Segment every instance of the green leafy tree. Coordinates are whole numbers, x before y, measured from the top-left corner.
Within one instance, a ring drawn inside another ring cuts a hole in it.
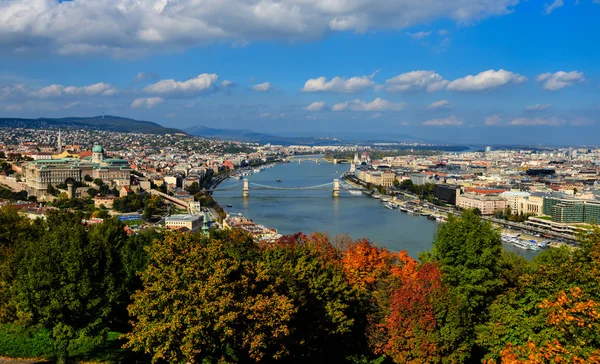
[[[482,220],[472,211],[465,211],[460,218],[450,215],[447,223],[440,225],[434,241],[433,250],[433,258],[440,262],[444,280],[450,287],[454,287],[457,291],[469,304],[474,314],[482,313],[500,291],[504,283],[500,277],[502,272],[501,266],[502,246],[500,234],[490,223]]]
[[[50,330],[56,353],[59,362],[65,362],[76,341],[84,338],[101,336],[106,333],[113,316],[113,311],[122,296],[124,275],[118,252],[118,245],[123,242],[114,226],[97,226],[88,234],[86,229],[74,215],[63,213],[54,213],[49,215],[46,222],[40,222],[40,230],[45,232],[39,235],[36,241],[20,245],[17,261],[17,272],[14,288],[19,318],[28,326],[40,326]]]

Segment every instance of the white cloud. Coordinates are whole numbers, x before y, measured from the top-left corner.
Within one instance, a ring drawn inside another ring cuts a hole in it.
[[[430,31],[418,31],[420,32],[412,33],[407,33],[412,39],[416,40],[420,40],[427,37],[431,35],[432,32]]]
[[[521,83],[526,81],[527,77],[501,69],[499,70],[488,70],[475,75],[469,75],[465,77],[454,80],[447,85],[447,90],[464,91],[478,91],[495,88],[501,86],[512,83]]]
[[[150,72],[140,72],[133,78],[132,82],[135,83],[139,83],[148,80],[154,80],[159,79],[159,77],[156,73]]]
[[[270,113],[262,113],[258,116],[262,119],[278,119],[287,117],[287,114],[285,113],[274,114]]]
[[[252,90],[256,92],[266,92],[271,91],[275,88],[268,82],[264,82],[264,83],[257,84],[252,87]]]
[[[214,89],[218,79],[218,74],[209,74],[205,73],[197,76],[197,77],[184,81],[177,81],[170,79],[162,80],[156,83],[146,86],[143,90],[148,93],[167,95],[197,95],[208,91]]]
[[[160,97],[150,97],[148,98],[136,98],[131,105],[132,108],[145,108],[149,109],[154,107],[155,106],[164,102],[164,99]]]
[[[502,118],[498,115],[489,115],[484,118],[485,125],[491,126],[500,125],[502,122]]]
[[[536,118],[517,118],[513,120],[508,124],[518,126],[534,126],[545,125],[556,126],[563,125],[567,122],[564,118],[554,117],[546,117],[548,118],[541,117]]]
[[[117,90],[114,86],[102,82],[91,85],[79,87],[73,86],[64,86],[59,84],[55,84],[44,87],[36,91],[31,92],[32,96],[43,98],[51,98],[67,96],[99,96],[97,95],[106,96],[113,96],[117,94]]]
[[[320,102],[314,102],[309,105],[306,108],[305,106],[305,110],[310,111],[320,111],[324,109],[326,104],[322,101],[318,101]]]
[[[448,81],[443,79],[443,77],[433,71],[418,70],[401,74],[386,80],[385,90],[392,92],[421,91],[434,92],[443,89],[448,83]]]
[[[510,13],[519,0],[497,0],[493,1],[471,0],[452,1],[444,0],[417,1],[413,0],[233,0],[211,1],[183,0],[174,1],[160,0],[85,0],[67,1],[45,0],[21,0],[17,1],[0,1],[0,47],[23,52],[40,48],[61,54],[90,53],[124,56],[155,50],[179,50],[219,41],[230,41],[236,44],[246,44],[251,41],[274,40],[294,41],[319,39],[335,31],[362,31],[382,29],[403,29],[421,24],[428,24],[438,19],[451,19],[460,24],[468,24],[481,19]]]
[[[377,98],[371,102],[366,102],[359,99],[348,101],[341,103],[335,104],[332,109],[334,111],[342,111],[346,110],[359,111],[397,111],[402,110],[405,104],[403,103],[395,103],[379,98]]]
[[[10,104],[3,107],[3,110],[8,112],[13,111],[18,111],[22,110],[22,105]]]
[[[234,85],[234,83],[232,81],[228,80],[223,80],[221,83],[221,87],[226,88],[230,86]]]
[[[371,114],[370,119],[377,119],[383,116],[382,115],[381,113],[376,113],[372,115]]]
[[[442,35],[447,35],[450,33],[446,30],[442,29],[438,31],[438,34],[444,36]]]
[[[12,98],[28,94],[30,90],[29,89],[26,85],[22,84],[13,84],[15,85],[11,85],[5,86],[0,88],[0,100],[5,99]]]
[[[551,4],[547,3],[545,5],[544,12],[545,14],[549,14],[554,10],[563,6],[564,5],[563,0],[554,0]]]
[[[450,101],[446,100],[440,100],[435,102],[434,102],[426,107],[428,109],[445,109],[452,108],[452,105]]]
[[[535,104],[525,107],[526,112],[527,111],[540,111],[545,110],[551,107],[551,105],[549,104]]]
[[[556,91],[566,87],[574,85],[575,83],[584,81],[584,76],[583,72],[574,71],[568,72],[563,71],[559,71],[553,74],[551,73],[546,73],[538,75],[536,79],[538,82],[542,82],[542,88],[546,90],[552,91]]]
[[[359,76],[348,78],[336,76],[329,81],[327,81],[326,77],[322,76],[315,79],[310,79],[306,81],[304,87],[300,90],[303,92],[327,92],[350,93],[360,92],[375,85],[375,83],[372,79],[375,73],[369,76]]]
[[[595,120],[585,117],[578,117],[570,121],[570,124],[574,126],[587,126],[595,124],[596,122]]]
[[[444,118],[431,119],[424,122],[423,121],[423,125],[428,126],[459,126],[463,124],[463,121],[459,119],[456,116],[452,115],[450,117]]]

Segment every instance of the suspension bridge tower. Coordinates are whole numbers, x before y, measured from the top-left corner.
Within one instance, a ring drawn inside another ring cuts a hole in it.
[[[333,184],[333,197],[339,197],[340,195],[340,184],[339,179],[334,179]]]
[[[243,190],[242,188],[243,193],[243,197],[249,197],[249,190],[250,192],[249,185],[249,181],[246,179],[244,179],[243,186]]]

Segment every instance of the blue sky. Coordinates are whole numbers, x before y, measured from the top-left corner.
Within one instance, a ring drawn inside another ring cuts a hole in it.
[[[263,132],[314,135],[389,137],[402,134],[454,143],[565,144],[600,144],[600,47],[596,41],[600,30],[600,0],[530,1],[506,0],[279,0],[209,0],[201,2],[189,0],[148,0],[141,4],[133,0],[76,0],[60,3],[53,0],[0,0],[0,117],[94,116],[105,113],[152,121],[179,128],[201,125],[222,128],[245,128]]]

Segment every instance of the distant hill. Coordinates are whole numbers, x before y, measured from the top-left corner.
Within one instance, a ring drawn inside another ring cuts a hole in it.
[[[30,119],[14,118],[0,118],[0,127],[21,127],[26,128],[41,129],[50,127],[79,128],[130,133],[162,134],[183,133],[183,131],[172,128],[166,128],[154,122],[142,121],[115,116],[107,115],[106,116],[86,117],[47,118]]]
[[[189,134],[203,137],[238,140],[263,144],[268,143],[286,145],[307,145],[311,146],[332,145],[372,144],[381,143],[418,143],[438,145],[438,147],[429,146],[425,148],[431,149],[459,151],[468,149],[467,147],[459,146],[449,146],[439,142],[414,137],[409,135],[390,133],[384,139],[380,134],[360,133],[346,134],[340,133],[345,139],[335,138],[328,138],[309,136],[305,134],[304,136],[298,136],[291,133],[284,135],[273,135],[261,133],[246,129],[217,129],[199,125],[184,130]]]
[[[189,134],[199,136],[211,138],[228,139],[252,142],[264,144],[268,143],[272,144],[291,145],[297,144],[302,145],[331,145],[340,144],[343,142],[338,139],[320,138],[314,137],[302,137],[278,136],[256,132],[251,130],[243,129],[222,129],[210,128],[205,126],[199,125],[184,130]]]

